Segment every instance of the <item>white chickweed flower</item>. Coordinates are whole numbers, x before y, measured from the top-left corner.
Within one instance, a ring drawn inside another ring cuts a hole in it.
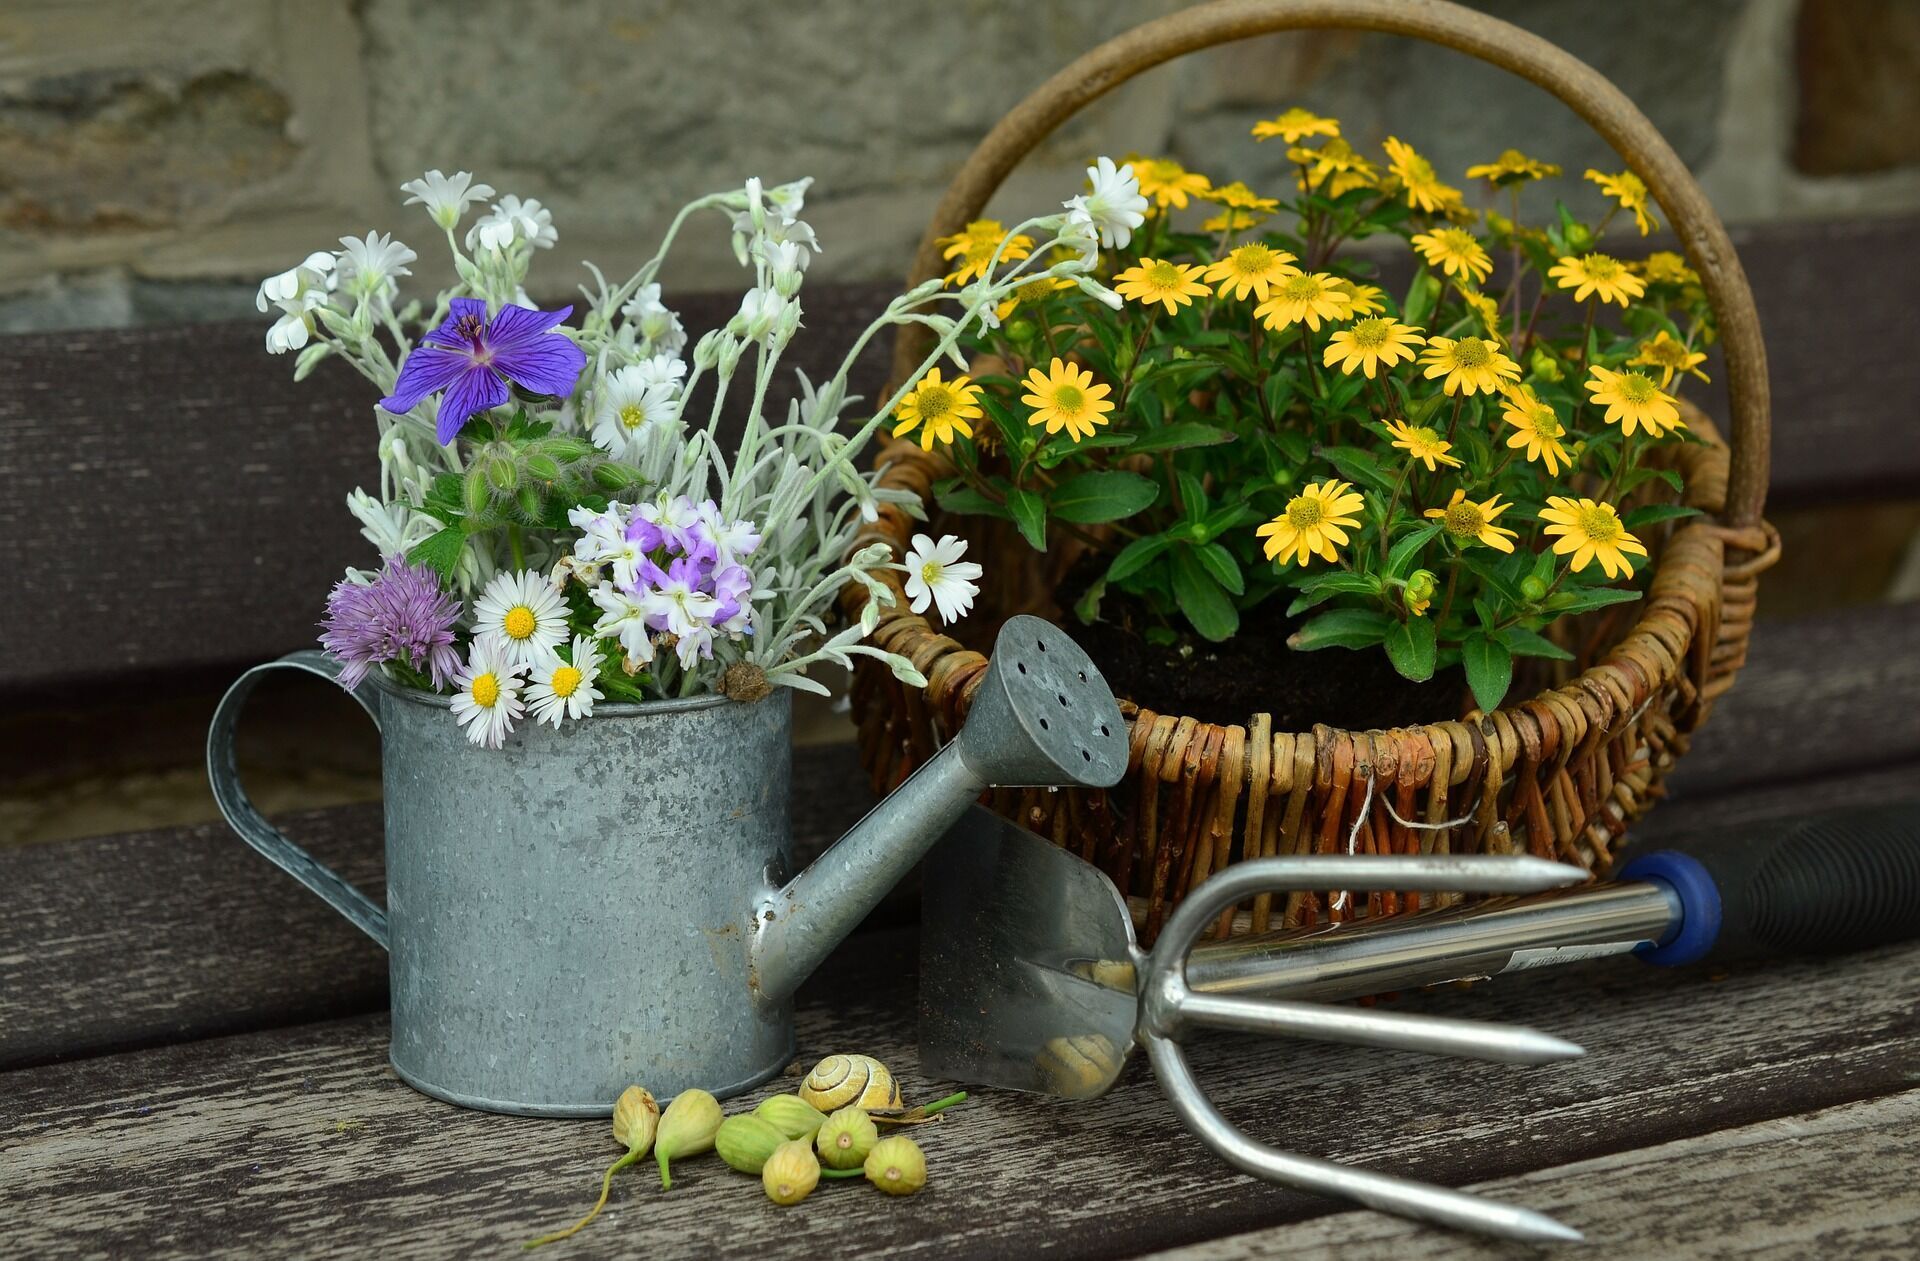
[[[337,275],[341,286],[351,295],[389,301],[396,290],[395,278],[412,275],[407,265],[418,258],[414,250],[390,236],[369,231],[364,240],[352,237],[339,238],[343,249],[335,254]]]
[[[502,656],[499,643],[482,638],[473,643],[469,663],[455,675],[456,692],[451,701],[451,712],[472,743],[497,750],[525,710],[521,697],[526,666],[507,662]]]
[[[966,541],[954,535],[944,535],[937,543],[926,534],[915,534],[903,566],[908,575],[904,588],[914,613],[923,613],[930,603],[937,605],[942,620],[950,624],[966,615],[979,591],[977,580],[984,574],[980,564],[961,561],[967,547]]]
[[[552,248],[557,240],[557,232],[552,223],[552,214],[536,199],[523,200],[516,195],[504,194],[494,203],[490,212],[475,222],[466,235],[466,248],[505,251],[517,241],[525,241],[536,248]]]
[[[598,650],[594,640],[575,635],[571,648],[572,662],[562,661],[556,653],[534,667],[526,696],[531,715],[536,723],[547,722],[558,730],[563,717],[577,720],[591,715],[594,702],[605,697],[594,685],[600,670]]]
[[[1149,203],[1140,192],[1138,181],[1130,164],[1115,166],[1111,158],[1102,155],[1087,172],[1092,187],[1091,192],[1066,201],[1070,222],[1086,222],[1097,230],[1101,244],[1108,248],[1123,248],[1130,242],[1132,231],[1142,225]]]
[[[279,354],[305,347],[313,331],[312,310],[325,304],[337,283],[335,256],[331,252],[317,251],[308,256],[300,265],[264,280],[257,291],[256,308],[263,313],[276,308],[283,314],[266,332],[265,343],[269,353]]]
[[[678,355],[687,343],[687,334],[679,316],[660,301],[661,287],[658,283],[650,283],[640,287],[633,297],[621,309],[621,314],[646,342],[652,352]]]
[[[746,341],[764,341],[779,324],[788,304],[788,299],[772,289],[756,287],[747,291],[743,296],[739,310],[727,326],[729,332]]]
[[[475,639],[496,641],[499,659],[514,666],[531,666],[543,659],[566,637],[567,610],[563,600],[544,574],[532,569],[515,572],[500,572],[488,584],[475,604]]]
[[[427,171],[422,177],[402,184],[401,191],[412,194],[403,205],[423,204],[433,221],[444,230],[450,231],[464,214],[468,204],[485,201],[494,195],[494,190],[485,183],[471,183],[471,172],[459,171],[449,178],[437,169]]]

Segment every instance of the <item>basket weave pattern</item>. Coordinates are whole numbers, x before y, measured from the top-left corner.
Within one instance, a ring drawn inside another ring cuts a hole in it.
[[[1121,704],[1130,725],[1130,773],[1112,790],[994,789],[992,807],[1101,867],[1128,897],[1148,944],[1182,896],[1230,862],[1267,855],[1308,853],[1534,852],[1606,873],[1618,837],[1660,797],[1663,780],[1744,661],[1760,573],[1778,557],[1778,538],[1759,516],[1765,489],[1767,410],[1764,352],[1749,291],[1724,231],[1686,170],[1644,118],[1593,70],[1518,28],[1436,0],[1223,0],[1136,28],[1067,67],[1007,116],[957,175],[924,238],[913,279],[939,273],[937,239],[972,219],[1019,157],[1081,105],[1146,67],[1208,44],[1276,30],[1338,25],[1408,34],[1456,47],[1513,70],[1554,91],[1608,138],[1654,191],[1701,274],[1722,328],[1734,423],[1731,449],[1696,410],[1687,420],[1707,442],[1674,451],[1688,504],[1703,511],[1660,542],[1646,600],[1580,623],[1558,685],[1487,715],[1387,731],[1277,732],[1264,712],[1225,726]],[[871,660],[856,669],[852,697],[863,761],[877,792],[889,791],[960,727],[988,660],[908,611],[902,600],[880,622],[871,640],[912,660],[929,684],[908,688]],[[1035,555],[996,522],[966,522],[990,575],[974,618],[985,625],[1017,612],[1057,613],[1048,600],[1065,560]],[[1419,895],[1371,894],[1358,901],[1336,893],[1292,895],[1278,908],[1264,895],[1220,920],[1218,935],[1420,909]],[[880,450],[881,484],[928,498],[932,484],[952,473],[943,456],[897,441]],[[889,506],[859,541],[885,541],[903,555],[916,523]],[[904,337],[895,374],[904,377],[920,356]],[[857,587],[844,600],[850,614],[867,598]]]

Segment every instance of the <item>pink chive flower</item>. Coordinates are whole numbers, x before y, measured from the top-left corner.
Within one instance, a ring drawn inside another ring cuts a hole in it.
[[[427,565],[408,566],[400,556],[392,556],[371,584],[338,583],[329,595],[319,643],[344,666],[338,681],[347,689],[357,688],[374,665],[397,661],[430,676],[433,686],[439,690],[462,666],[454,645],[454,628],[461,610],[457,601],[440,587],[436,573]]]

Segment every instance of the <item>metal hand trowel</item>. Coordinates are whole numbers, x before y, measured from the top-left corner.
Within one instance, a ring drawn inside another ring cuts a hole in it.
[[[1188,951],[1223,910],[1264,890],[1323,889],[1530,893],[1584,881],[1584,870],[1528,856],[1281,856],[1245,862],[1211,878],[1177,908],[1151,953],[1139,949],[1125,901],[1103,873],[1066,851],[976,805],[930,854],[924,874],[919,1036],[922,1068],[928,1075],[1076,1099],[1097,1097],[1114,1085],[1135,1043],[1144,1047],[1162,1086],[1185,1124],[1221,1157],[1243,1171],[1295,1188],[1351,1199],[1379,1209],[1481,1233],[1537,1241],[1580,1239],[1579,1233],[1535,1212],[1463,1193],[1275,1150],[1238,1132],[1211,1104],[1190,1071],[1179,1041],[1195,1029],[1216,1028],[1530,1064],[1578,1056],[1578,1046],[1523,1028],[1243,995],[1283,986],[1299,967],[1284,958],[1237,953],[1211,993],[1189,983]]]

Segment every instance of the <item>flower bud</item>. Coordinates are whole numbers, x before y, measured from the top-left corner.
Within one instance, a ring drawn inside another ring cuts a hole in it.
[[[1530,601],[1539,601],[1546,596],[1548,589],[1548,583],[1543,579],[1535,575],[1530,574],[1521,580],[1520,589],[1523,596]]]
[[[1407,579],[1406,590],[1409,597],[1417,601],[1431,600],[1437,588],[1437,577],[1431,570],[1420,569],[1413,572]]]
[[[1557,382],[1563,379],[1564,373],[1558,358],[1545,348],[1536,346],[1529,357],[1529,371],[1535,377],[1550,382]]]
[[[1591,248],[1594,242],[1592,232],[1586,225],[1579,223],[1570,223],[1565,230],[1565,238],[1568,248],[1575,253],[1585,252]]]
[[[716,1098],[705,1090],[689,1089],[675,1097],[662,1115],[656,1131],[654,1153],[660,1170],[663,1189],[671,1189],[670,1161],[710,1150],[722,1120],[721,1108]]]
[[[865,1110],[852,1106],[842,1108],[828,1116],[816,1135],[815,1142],[822,1164],[838,1171],[858,1168],[878,1141],[877,1127]]]
[[[819,1181],[821,1168],[812,1150],[805,1139],[795,1139],[781,1144],[766,1161],[761,1171],[763,1190],[772,1202],[785,1206],[797,1204],[811,1193]]]
[[[776,1149],[789,1139],[777,1127],[755,1114],[740,1114],[724,1119],[714,1136],[714,1148],[724,1162],[738,1173],[758,1174]]]
[[[650,1092],[640,1086],[630,1086],[619,1096],[614,1108],[612,1123],[613,1137],[623,1146],[644,1153],[653,1141],[660,1117],[660,1108]]]
[[[923,1153],[915,1142],[903,1136],[893,1136],[878,1141],[865,1158],[864,1170],[867,1180],[888,1195],[911,1195],[926,1184],[926,1165]]]
[[[782,1094],[766,1098],[755,1108],[754,1114],[770,1123],[780,1130],[786,1139],[812,1138],[826,1121],[825,1115],[796,1095]]]
[[[695,345],[693,357],[695,367],[703,371],[712,369],[719,360],[722,339],[727,336],[723,330],[712,330],[702,336]]]
[[[1017,345],[1024,345],[1030,342],[1037,336],[1038,330],[1037,325],[1029,319],[1021,318],[1010,321],[1005,327],[1007,337]]]

